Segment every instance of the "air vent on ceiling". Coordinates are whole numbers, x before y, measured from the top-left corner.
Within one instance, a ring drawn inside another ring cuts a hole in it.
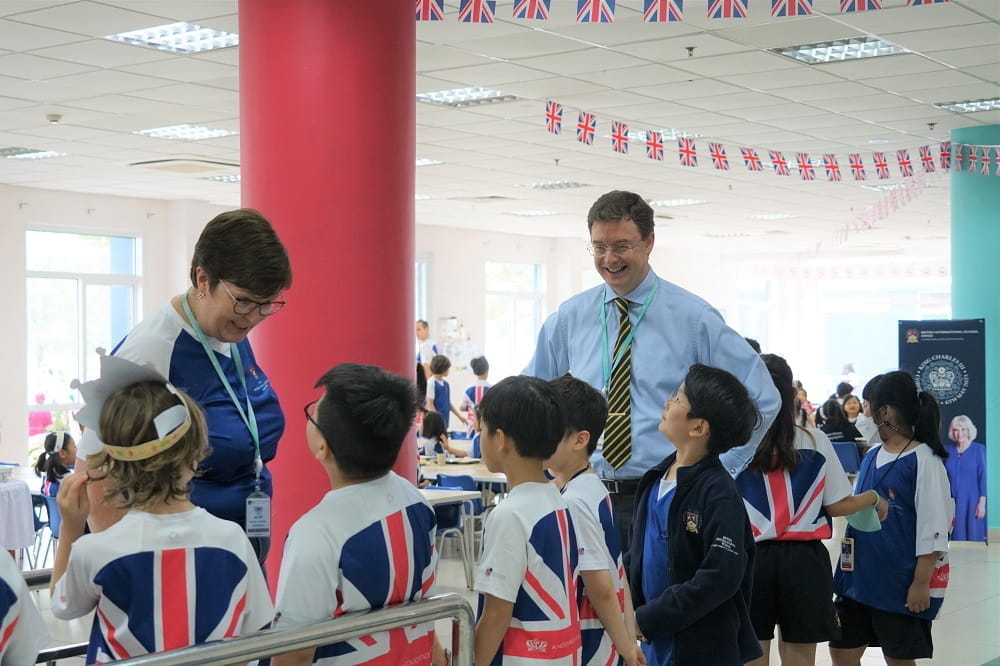
[[[230,172],[234,167],[239,168],[239,163],[193,157],[178,157],[164,159],[143,161],[131,163],[130,166],[147,168],[179,174],[202,174],[220,171]]]

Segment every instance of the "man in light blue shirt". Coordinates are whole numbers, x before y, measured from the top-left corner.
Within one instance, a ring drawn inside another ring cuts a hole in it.
[[[606,283],[569,298],[545,321],[538,337],[536,352],[523,373],[547,380],[569,373],[607,394],[611,373],[615,366],[614,347],[619,331],[619,315],[613,299],[627,298],[631,330],[631,456],[616,470],[597,450],[590,462],[613,494],[621,534],[626,534],[631,520],[636,486],[643,473],[669,455],[675,448],[658,430],[665,401],[677,390],[692,363],[701,363],[726,370],[742,380],[762,416],[749,442],[722,455],[722,462],[734,477],[747,465],[781,405],[780,397],[764,364],[742,336],[727,326],[719,313],[703,299],[657,276],[647,263],[654,244],[653,210],[638,194],[614,190],[600,197],[589,210],[588,221],[595,267]]]

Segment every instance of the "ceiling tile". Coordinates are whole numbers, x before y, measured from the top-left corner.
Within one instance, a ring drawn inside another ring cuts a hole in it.
[[[965,25],[980,22],[983,18],[953,2],[946,2],[912,7],[904,6],[876,11],[857,12],[838,15],[841,21],[856,28],[863,33],[871,33],[884,36],[898,31],[899,27],[905,25],[908,30],[937,29],[953,26]]]
[[[822,71],[850,80],[864,80],[890,76],[932,72],[946,69],[945,65],[923,56],[916,54],[898,54],[898,55],[843,61],[812,66]]]
[[[111,34],[159,25],[165,23],[159,17],[101,3],[85,0],[19,14],[13,17],[17,21],[42,27],[96,37],[103,37]],[[141,4],[133,2],[133,7]]]
[[[490,58],[452,47],[417,41],[417,69],[418,73],[432,72],[439,69],[451,69],[465,66],[487,64],[495,61]]]
[[[117,70],[98,70],[79,74],[64,76],[52,79],[53,83],[63,86],[75,88],[86,92],[88,96],[97,93],[106,93],[117,94],[127,92],[155,88],[170,85],[172,81],[165,79],[139,75]]]
[[[174,56],[165,52],[101,39],[89,39],[71,44],[41,48],[36,45],[31,47],[30,54],[62,60],[96,67],[109,68],[158,60],[168,60]]]
[[[614,69],[649,64],[642,60],[631,56],[605,49],[589,49],[587,50],[522,59],[518,60],[518,64],[562,75],[572,75],[584,72],[602,69]]]
[[[864,84],[893,92],[905,92],[915,90],[922,90],[929,87],[944,88],[965,85],[975,85],[981,82],[974,77],[957,70],[946,69],[922,74],[911,74],[885,77],[865,80]]]
[[[86,38],[81,35],[38,27],[6,19],[0,19],[0,43],[6,49],[12,51],[24,51],[80,41]]]
[[[1000,24],[994,23],[979,23],[965,26],[948,27],[936,29],[894,33],[883,35],[886,39],[911,50],[921,52],[933,50],[943,50],[956,48],[995,45],[1000,43]]]
[[[782,56],[762,51],[749,52],[701,58],[694,58],[674,62],[675,67],[705,76],[732,76],[747,73],[756,73],[773,72],[801,67],[803,64]]]
[[[94,69],[89,66],[70,62],[20,53],[0,56],[0,75],[31,80],[44,80],[65,75],[84,72]]]
[[[184,55],[164,60],[124,66],[119,69],[132,73],[183,82],[200,81],[237,76],[238,68],[229,65],[207,61],[193,61]]]
[[[858,36],[861,32],[839,21],[818,15],[808,17],[784,19],[767,24],[747,27],[734,23],[717,33],[721,36],[736,42],[762,48],[773,48],[835,40]]]
[[[102,4],[110,5],[126,9],[142,9],[150,14],[154,14],[171,22],[195,22],[200,19],[234,13],[237,6],[236,0],[171,0],[167,2],[137,2],[137,0],[102,0]]]

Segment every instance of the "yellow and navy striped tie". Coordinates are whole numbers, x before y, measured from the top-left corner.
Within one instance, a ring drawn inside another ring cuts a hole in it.
[[[617,359],[620,353],[622,357],[611,373],[608,397],[609,401],[609,410],[602,449],[604,458],[616,469],[620,468],[631,458],[631,405],[630,392],[631,370],[631,340],[625,348],[625,341],[632,330],[628,315],[629,301],[620,297],[613,300],[620,314],[619,328],[612,359]]]

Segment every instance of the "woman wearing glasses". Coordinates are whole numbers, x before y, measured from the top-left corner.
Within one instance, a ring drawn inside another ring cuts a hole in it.
[[[246,529],[248,506],[258,520],[247,531],[262,564],[270,546],[268,513],[261,511],[272,493],[271,475],[265,464],[273,458],[285,424],[276,394],[256,360],[247,336],[251,330],[286,305],[281,293],[291,285],[292,275],[287,252],[271,225],[257,210],[239,209],[220,214],[206,225],[196,244],[190,270],[191,286],[137,325],[111,353],[153,367],[194,399],[205,412],[211,453],[201,463],[192,484],[191,501],[216,516],[239,523]],[[104,483],[90,483],[88,488],[91,504],[89,520],[94,530],[105,529],[123,514],[101,498]],[[89,430],[79,441],[80,463],[103,446]],[[100,478],[100,472],[92,469],[91,478]]]

